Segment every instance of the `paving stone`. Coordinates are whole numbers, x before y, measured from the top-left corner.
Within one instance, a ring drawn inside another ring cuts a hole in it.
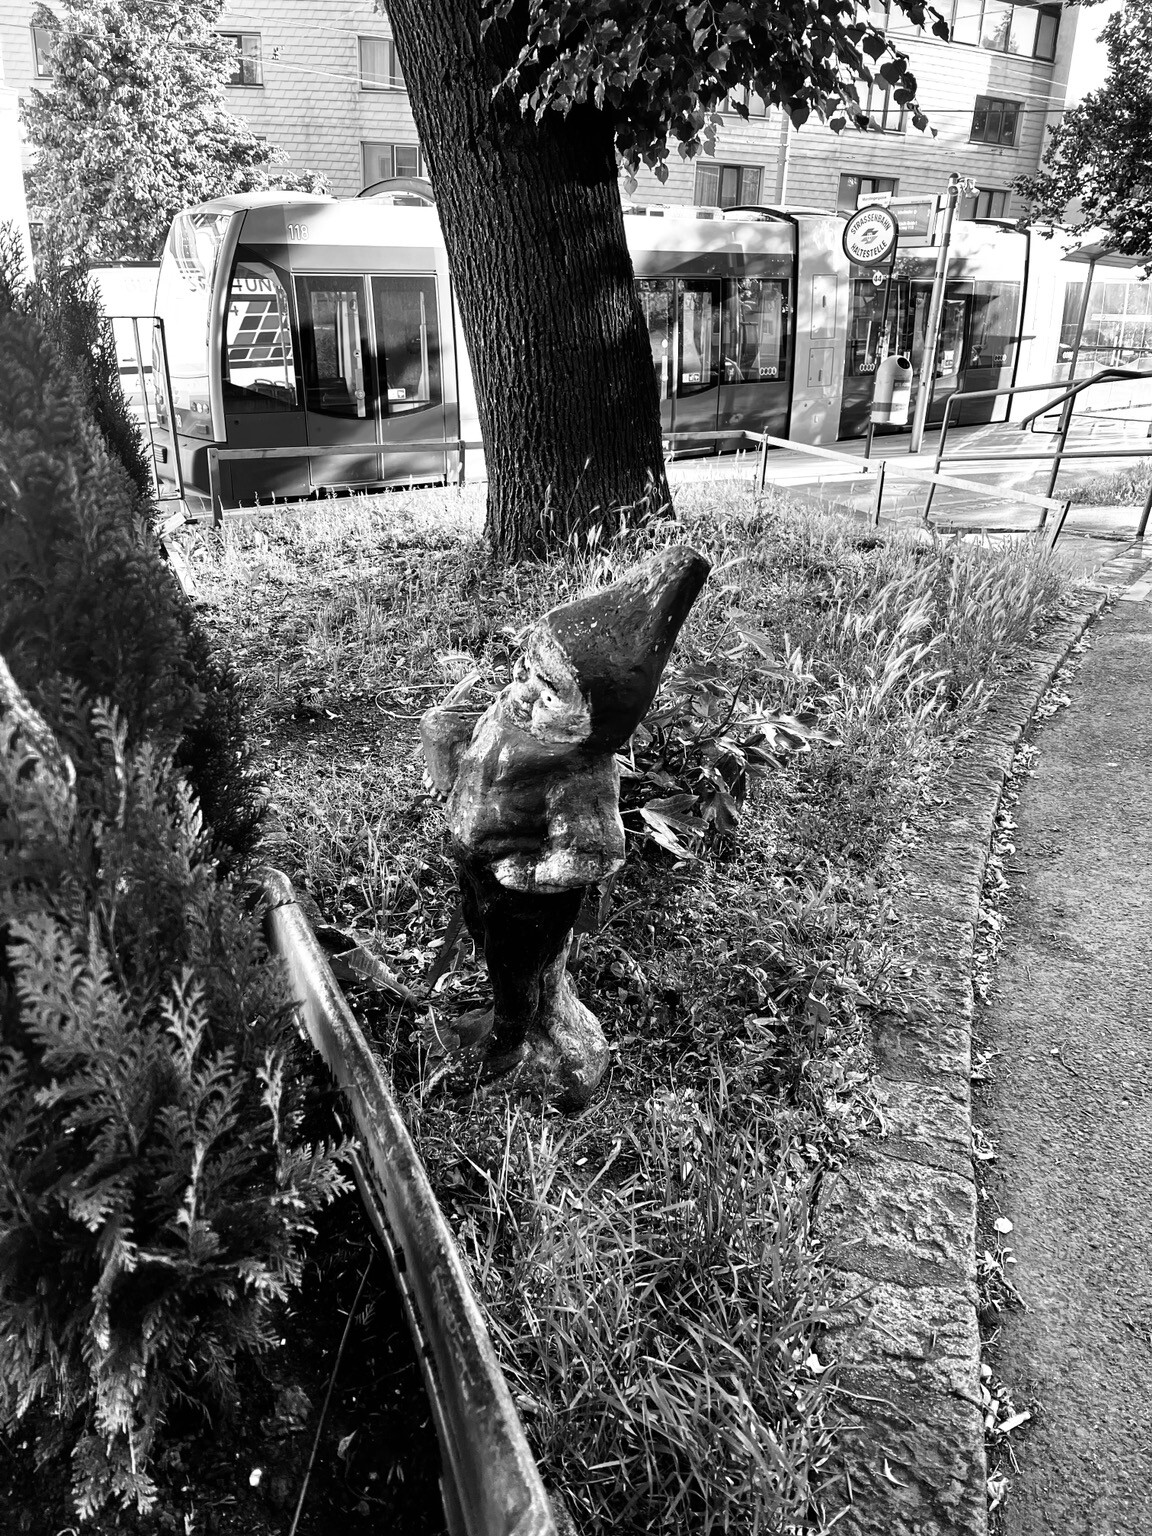
[[[964,1177],[972,1177],[971,1108],[968,1074],[953,1074],[942,1081],[907,1081],[881,1075],[873,1086],[884,1125],[884,1136],[880,1144],[887,1155],[945,1169]]]
[[[958,1397],[975,1406],[979,1403],[978,1349],[979,1337],[974,1291],[928,1285],[913,1287],[851,1275],[842,1275],[840,1289],[831,1306],[831,1318],[820,1358],[839,1367],[842,1383],[855,1379],[850,1372],[859,1368],[874,1370],[882,1366],[894,1381]]]
[[[857,1446],[827,1505],[838,1536],[973,1536],[986,1530],[986,1472],[982,1439],[982,1421],[978,1408],[957,1394],[944,1394],[896,1378],[887,1363],[875,1368],[853,1368],[843,1374],[843,1405],[859,1427],[853,1435],[851,1418],[844,1435]]]
[[[975,1282],[975,1189],[971,1177],[888,1156],[872,1149],[873,1144],[825,1182],[821,1198],[821,1224],[833,1264],[875,1278],[897,1280],[907,1284],[963,1284]]]
[[[874,1029],[874,1050],[878,1069],[884,1075],[903,1080],[933,1080],[959,1076],[966,1082],[970,1073],[970,1030],[963,1015],[958,1020],[938,990],[931,1001],[912,1000],[903,1014],[886,1013],[877,1020]],[[956,999],[958,1013],[963,999]]]

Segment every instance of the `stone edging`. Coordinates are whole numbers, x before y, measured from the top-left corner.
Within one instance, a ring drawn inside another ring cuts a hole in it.
[[[908,860],[901,927],[903,947],[912,967],[906,1012],[881,1016],[875,1027],[876,1091],[885,1130],[824,1181],[819,1203],[818,1227],[835,1249],[830,1260],[838,1279],[829,1328],[829,1353],[839,1364],[837,1391],[841,1412],[831,1508],[838,1536],[983,1536],[987,1529],[986,1467],[979,1385],[980,1344],[976,1306],[976,1190],[971,1152],[972,1127],[970,1094],[973,954],[980,896],[996,812],[1015,751],[1053,677],[1113,591],[1134,581],[1152,562],[1129,552],[1104,566],[1093,585],[1077,589],[1073,614],[1056,625],[994,697],[971,752],[953,764],[942,787],[940,808]]]

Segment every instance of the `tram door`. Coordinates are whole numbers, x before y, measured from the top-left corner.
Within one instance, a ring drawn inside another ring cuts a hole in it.
[[[950,283],[945,292],[935,364],[932,398],[927,420],[932,423],[941,422],[947,398],[960,388],[967,358],[971,323],[971,294],[956,294]],[[931,285],[914,283],[912,291],[913,318],[913,334],[911,360],[916,379],[920,382],[924,358],[927,323],[931,299]]]
[[[662,429],[666,434],[696,431],[715,433],[718,423],[720,363],[721,284],[719,279],[643,279],[636,284],[647,326],[660,399]],[[698,447],[711,452],[716,442],[705,439]]]
[[[457,433],[455,409],[446,414],[441,385],[441,359],[435,276],[431,274],[372,275],[371,286],[381,440],[395,446],[384,458],[384,477],[389,480],[443,478],[448,470],[445,449],[404,449],[406,443],[438,440]]]
[[[431,273],[359,276],[300,276],[296,277],[308,444],[312,447],[382,443],[393,445],[385,454],[322,453],[309,461],[312,488],[443,478],[446,464],[445,449],[405,451],[405,443],[442,440],[446,434],[435,279]]]
[[[296,281],[304,388],[307,440],[310,447],[337,446],[343,448],[377,441],[377,406],[371,362],[371,344],[364,278],[359,276],[297,275]],[[378,455],[359,456],[345,452],[314,456],[308,461],[312,488],[375,483],[381,478]]]

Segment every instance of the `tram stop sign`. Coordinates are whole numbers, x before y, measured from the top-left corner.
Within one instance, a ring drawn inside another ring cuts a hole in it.
[[[846,221],[842,237],[843,250],[850,261],[864,267],[876,267],[887,261],[895,249],[899,235],[899,225],[894,215],[885,206],[869,205],[859,210]]]

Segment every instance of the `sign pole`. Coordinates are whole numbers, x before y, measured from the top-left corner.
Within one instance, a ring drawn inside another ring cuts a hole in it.
[[[951,230],[959,193],[959,177],[957,173],[951,173],[949,180],[943,218],[940,244],[938,250],[925,337],[925,344],[910,442],[909,452],[914,455],[920,451],[934,386],[935,370],[948,269]]]
[[[876,371],[873,376],[873,396],[875,400],[876,387],[879,377],[879,366],[887,352],[887,330],[893,277],[897,247],[893,246],[892,255],[889,263],[885,281],[885,289],[880,328],[880,345],[885,349],[882,355],[878,345]],[[864,454],[865,461],[870,458],[876,422],[874,408],[869,411],[869,421]]]
[[[889,208],[878,204],[866,204],[847,220],[842,235],[842,248],[849,261],[874,272],[886,263],[888,267],[881,325],[881,333],[873,380],[872,401],[864,457],[868,460],[872,448],[876,410],[876,392],[883,360],[879,348],[887,345],[887,326],[893,274],[901,227]]]

